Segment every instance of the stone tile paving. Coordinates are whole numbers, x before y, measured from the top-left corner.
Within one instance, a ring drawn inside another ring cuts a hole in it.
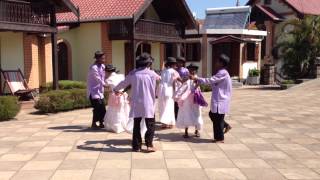
[[[143,179],[176,180],[235,179],[264,179],[268,180],[295,179],[320,179],[320,80],[285,91],[253,89],[235,89],[232,104],[232,112],[226,119],[234,128],[227,134],[225,144],[211,144],[212,132],[212,125],[207,115],[209,108],[202,109],[205,123],[201,139],[193,138],[186,140],[182,138],[183,131],[176,129],[156,131],[155,145],[159,151],[151,154],[141,153],[131,153],[130,141],[131,135],[126,133],[114,134],[103,131],[92,131],[88,128],[91,118],[91,109],[80,110],[52,115],[37,115],[29,112],[34,110],[25,109],[18,115],[17,120],[0,123],[0,180],[11,179],[35,180],[40,179],[99,179],[104,180],[111,179],[122,180],[131,179],[138,180]],[[209,98],[210,94],[205,94]]]

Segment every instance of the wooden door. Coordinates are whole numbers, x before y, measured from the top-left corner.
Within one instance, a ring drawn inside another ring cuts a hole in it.
[[[68,65],[69,67],[68,60],[68,46],[64,43],[62,42],[58,44],[58,79],[61,80],[68,80],[68,69],[69,71]]]
[[[134,69],[135,65],[134,67],[134,63],[133,48],[132,43],[125,43],[125,74],[127,74]]]

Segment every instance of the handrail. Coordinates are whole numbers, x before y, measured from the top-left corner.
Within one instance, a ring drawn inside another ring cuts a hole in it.
[[[141,19],[137,22],[141,21],[154,23],[164,25],[169,25],[174,26],[177,24],[171,23],[158,21],[145,19]]]

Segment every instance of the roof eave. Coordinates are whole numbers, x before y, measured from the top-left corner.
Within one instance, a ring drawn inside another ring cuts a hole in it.
[[[119,16],[117,17],[106,17],[96,18],[84,19],[80,19],[80,21],[74,20],[65,21],[61,21],[57,22],[58,26],[60,24],[66,24],[79,23],[77,22],[84,23],[88,23],[99,22],[104,21],[121,20],[131,19],[134,17],[130,16]]]

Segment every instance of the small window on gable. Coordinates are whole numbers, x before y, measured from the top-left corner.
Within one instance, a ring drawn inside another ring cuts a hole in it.
[[[187,43],[186,46],[186,52],[185,50],[186,57],[186,61],[200,61],[201,59],[201,43],[199,42],[195,42],[197,43]]]
[[[271,0],[264,0],[264,4],[267,5],[271,5]]]

